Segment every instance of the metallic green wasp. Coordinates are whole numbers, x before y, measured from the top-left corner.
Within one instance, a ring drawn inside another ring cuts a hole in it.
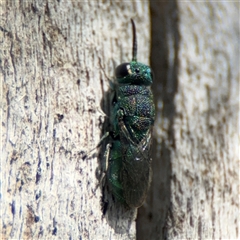
[[[114,98],[112,108],[112,112],[110,120],[112,126],[112,130],[110,134],[113,140],[107,146],[105,153],[105,159],[108,163],[107,178],[110,188],[115,198],[124,204],[132,208],[140,207],[143,203],[146,197],[151,178],[151,160],[150,155],[151,135],[155,114],[155,110],[152,93],[150,89],[153,79],[151,68],[137,61],[137,51],[136,28],[133,20],[131,19],[133,31],[133,57],[131,62],[122,64],[117,67],[115,71],[117,81],[114,85]]]

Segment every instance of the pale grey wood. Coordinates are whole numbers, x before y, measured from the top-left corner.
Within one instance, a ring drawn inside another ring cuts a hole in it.
[[[139,60],[148,64],[149,49],[150,45],[149,36],[149,9],[148,2],[133,1],[115,2],[105,1],[101,3],[94,1],[85,2],[79,1],[42,1],[2,1],[1,6],[0,38],[1,42],[1,118],[2,122],[1,161],[2,192],[1,205],[1,237],[7,239],[135,239],[135,223],[136,211],[127,212],[112,206],[110,198],[107,212],[104,217],[101,209],[102,193],[99,184],[100,159],[95,156],[84,159],[85,155],[98,144],[101,134],[104,119],[104,115],[101,111],[101,104],[102,98],[109,87],[106,75],[110,78],[114,73],[114,67],[120,63],[131,59],[132,34],[130,18],[134,18],[137,26],[139,39]],[[105,99],[104,105],[108,105]]]
[[[156,76],[154,90],[158,108],[154,136],[154,150],[153,169],[154,173],[151,193],[146,205],[140,211],[138,239],[239,239],[239,79],[239,3],[218,1],[211,2],[207,1],[194,2],[188,1],[167,2],[151,1],[152,29],[152,66]]]

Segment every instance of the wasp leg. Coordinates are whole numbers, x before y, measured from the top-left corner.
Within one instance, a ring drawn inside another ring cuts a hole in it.
[[[102,144],[104,140],[108,137],[110,133],[108,132],[106,132],[100,140],[97,146],[98,147]],[[105,150],[105,152],[106,152],[106,151]],[[105,154],[104,153],[104,155],[105,155]]]
[[[98,187],[101,183],[101,185],[105,185],[105,180],[104,182],[108,168],[108,165],[110,153],[111,144],[107,144],[106,149],[104,153],[104,157],[103,155],[104,160],[103,163],[104,161],[102,168],[102,173],[101,173],[99,182]]]
[[[85,155],[85,158],[89,158],[93,156],[94,154],[91,156],[90,157],[91,152],[100,147],[104,140],[109,136],[109,132],[106,132],[100,140],[96,147],[95,147],[87,152]]]
[[[110,149],[112,145],[111,144],[107,144],[106,149],[104,155],[104,161],[105,165],[103,169],[104,169],[104,171],[105,173],[108,169],[108,164],[110,156]],[[105,139],[107,137],[106,135]]]
[[[103,214],[104,216],[108,208],[108,200],[107,196],[105,192],[106,186],[106,184],[105,184],[107,176],[106,176],[108,168],[108,162],[110,161],[110,157],[111,145],[109,142],[106,147],[103,158],[104,159],[102,168],[102,172],[101,176],[100,183],[102,186],[102,208]],[[102,138],[100,141],[100,143],[104,139],[109,135],[108,131]]]

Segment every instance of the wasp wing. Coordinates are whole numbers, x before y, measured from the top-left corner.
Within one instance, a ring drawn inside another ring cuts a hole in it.
[[[123,186],[123,193],[126,203],[131,207],[140,207],[143,203],[146,197],[150,182],[151,178],[151,160],[150,156],[151,134],[151,127],[147,132],[140,142],[138,143],[132,140],[131,135],[123,121],[120,121],[119,124],[121,129],[120,134],[122,153],[122,169],[120,178]]]

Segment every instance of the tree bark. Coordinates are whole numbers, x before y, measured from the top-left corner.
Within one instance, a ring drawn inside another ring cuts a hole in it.
[[[106,98],[109,82],[107,78],[113,76],[115,65],[131,60],[132,48],[132,32],[130,18],[134,19],[137,26],[139,45],[139,60],[148,64],[149,58],[149,2],[111,2],[99,3],[95,1],[84,2],[72,1],[41,1],[2,1],[1,6],[1,48],[2,144],[2,165],[1,235],[2,239],[91,239],[136,239],[135,226],[136,210],[128,211],[114,205],[111,198],[107,199],[109,204],[105,206],[105,200],[100,173],[102,169],[102,160],[96,156],[98,151],[96,147],[102,134],[106,129],[102,129],[105,117],[100,109],[110,104]]]
[[[153,176],[152,187],[145,205],[138,210],[137,227],[137,239],[237,239],[239,235],[238,225],[239,221],[239,118],[239,4],[235,3],[204,2],[198,3],[170,1],[152,1],[148,2],[136,1],[113,2],[41,1],[2,1],[1,6],[0,39],[1,43],[1,103],[2,135],[1,174],[2,178],[1,219],[1,239],[136,239],[135,222],[136,210],[129,211],[114,201],[105,187],[102,178],[103,163],[102,158],[105,144],[99,151],[96,147],[103,133],[108,130],[107,119],[102,111],[108,114],[109,100],[108,94],[109,84],[108,78],[112,78],[116,65],[131,60],[132,46],[132,34],[130,18],[134,18],[137,28],[139,61],[148,64],[151,38],[151,65],[155,74],[154,89],[157,111],[153,140]]]
[[[138,239],[239,239],[239,101],[239,3],[227,2],[194,2],[171,1],[165,2],[151,1],[152,42],[151,47],[151,65],[155,73],[154,92],[156,99],[157,113],[154,136],[153,165],[153,174],[152,191],[145,207],[140,209],[139,214],[137,232]]]

